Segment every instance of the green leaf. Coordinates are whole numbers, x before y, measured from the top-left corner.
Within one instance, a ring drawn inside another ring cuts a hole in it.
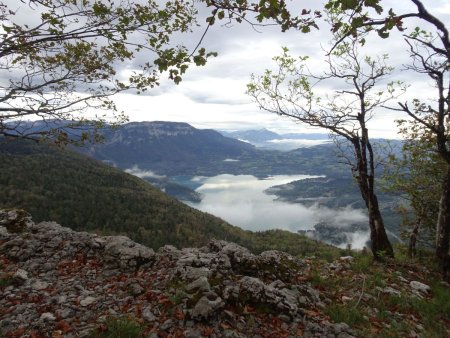
[[[355,9],[358,5],[358,0],[340,0],[341,6],[343,10]]]
[[[389,32],[388,32],[383,29],[381,29],[377,31],[378,35],[382,38],[385,39],[389,37]]]

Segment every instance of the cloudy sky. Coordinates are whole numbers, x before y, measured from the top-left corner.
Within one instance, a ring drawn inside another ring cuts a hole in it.
[[[259,109],[245,93],[251,74],[260,74],[267,68],[273,67],[272,57],[281,53],[281,46],[289,47],[293,55],[310,55],[310,69],[319,70],[324,68],[324,48],[327,49],[331,38],[329,26],[321,24],[321,29],[305,34],[293,31],[283,33],[276,27],[260,27],[256,29],[247,24],[235,24],[230,27],[221,26],[220,22],[210,29],[203,42],[207,50],[219,52],[218,57],[210,60],[205,67],[191,68],[180,84],[176,85],[167,80],[161,81],[160,87],[150,90],[144,94],[123,93],[116,97],[117,106],[128,115],[131,121],[184,121],[200,128],[210,128],[227,130],[267,128],[277,132],[318,132]],[[403,80],[412,86],[407,94],[400,99],[403,100],[420,95],[425,98],[431,96],[429,79],[403,70],[401,65],[408,62],[405,44],[398,33],[393,33],[393,37],[386,40],[375,37],[368,40],[366,53],[390,53],[392,64],[396,66],[395,79]],[[394,120],[405,116],[391,111],[381,111],[371,122],[372,136],[396,137]],[[450,4],[448,0],[422,0],[428,9],[446,23],[450,23]],[[197,43],[201,34],[206,26],[205,18],[210,10],[200,9],[198,32],[180,37],[180,42],[193,48]],[[393,7],[398,14],[413,9],[409,0],[398,1],[382,0],[386,9]],[[306,0],[293,0],[289,2],[292,9],[316,7],[322,8],[320,1]],[[412,21],[407,21],[406,26],[411,29],[417,25]],[[24,21],[27,12],[23,11],[17,13],[24,16]],[[127,69],[117,70],[125,73]]]
[[[295,32],[281,33],[279,29],[274,27],[263,27],[255,29],[245,24],[235,24],[231,27],[216,25],[210,29],[204,41],[206,47],[219,53],[218,57],[213,59],[204,67],[190,69],[179,86],[163,80],[161,86],[145,95],[122,94],[117,99],[118,105],[135,121],[154,120],[185,121],[197,127],[231,130],[240,129],[266,128],[279,132],[317,132],[290,121],[260,110],[245,93],[246,87],[252,73],[260,74],[266,69],[274,66],[272,57],[281,53],[281,46],[286,46],[291,50],[293,55],[309,55],[312,69],[316,70],[324,67],[324,55],[323,48],[327,48],[330,38],[329,27],[323,26],[321,30],[306,34]],[[408,62],[406,46],[402,41],[400,34],[393,33],[393,38],[384,40],[377,37],[369,41],[366,53],[389,53],[391,64],[396,66],[395,79],[401,79],[412,86],[400,100],[404,100],[420,93],[425,97],[430,94],[430,83],[426,77],[421,78],[416,74],[406,72],[401,65]],[[400,113],[385,111],[380,113],[371,121],[372,135],[382,137],[396,137],[395,119],[404,117]],[[450,22],[450,3],[446,0],[424,0],[427,8],[444,22]],[[197,41],[198,33],[188,37],[187,44]],[[318,2],[301,2],[297,0],[290,5],[311,3],[317,6]],[[394,5],[398,12],[411,7]],[[415,27],[416,23],[410,21],[405,24],[409,28]],[[384,1],[390,7],[392,1]],[[401,1],[405,6],[410,1]]]

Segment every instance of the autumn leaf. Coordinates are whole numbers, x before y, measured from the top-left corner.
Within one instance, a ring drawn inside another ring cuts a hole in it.
[[[55,329],[64,332],[62,333],[66,333],[70,331],[71,331],[71,327],[66,321],[62,320],[61,320],[57,322],[55,326]]]
[[[214,332],[214,328],[210,327],[206,327],[203,331],[203,333],[202,331],[203,335],[208,337],[212,335]]]
[[[185,316],[186,315],[182,312],[184,311],[178,310],[175,314],[175,318],[179,320],[184,320]]]

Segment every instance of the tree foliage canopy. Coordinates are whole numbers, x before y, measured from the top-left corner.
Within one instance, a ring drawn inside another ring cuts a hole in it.
[[[277,65],[277,70],[266,70],[263,76],[252,76],[252,81],[248,86],[248,92],[254,99],[260,108],[311,126],[323,128],[338,137],[337,141],[345,139],[344,145],[350,149],[342,152],[342,157],[351,167],[354,179],[357,183],[368,211],[372,250],[376,259],[381,256],[380,251],[393,257],[393,251],[386,234],[375,191],[375,154],[369,137],[368,122],[373,116],[377,108],[401,94],[404,88],[401,83],[390,82],[385,89],[378,83],[388,77],[393,68],[386,64],[387,56],[373,57],[360,55],[357,39],[353,39],[351,43],[341,42],[327,58],[327,71],[322,75],[312,74],[307,67],[307,57],[293,58],[285,47],[283,55],[273,58]],[[331,94],[326,94],[331,86],[340,88]],[[396,90],[399,84],[401,91]],[[327,81],[335,82],[327,85]]]
[[[203,48],[198,49],[195,55],[185,46],[176,44],[173,40],[177,35],[189,32],[196,23],[196,12],[193,2],[179,0],[160,2],[153,0],[138,1],[118,0],[23,0],[18,1],[0,1],[0,134],[13,134],[31,132],[18,128],[17,123],[6,123],[23,119],[60,119],[86,123],[87,116],[79,113],[90,112],[90,117],[101,123],[107,116],[102,112],[111,112],[120,123],[125,117],[116,108],[110,96],[125,90],[136,89],[138,93],[157,85],[162,72],[166,72],[174,82],[178,83],[190,64],[204,65],[208,56]],[[119,67],[127,70],[118,73]]]
[[[439,200],[442,193],[442,183],[446,169],[446,165],[436,150],[436,143],[435,136],[422,125],[415,121],[399,120],[399,133],[404,139],[401,155],[397,156],[392,155],[384,168],[384,178],[387,184],[386,190],[402,194],[405,203],[397,209],[403,217],[403,223],[405,230],[404,236],[408,237],[417,225],[420,236],[419,237],[420,242],[432,247],[435,245],[436,227],[439,211]]]

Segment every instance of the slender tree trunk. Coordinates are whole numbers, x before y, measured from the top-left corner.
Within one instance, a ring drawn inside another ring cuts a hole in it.
[[[358,140],[354,140],[353,144],[355,149],[355,153],[357,161],[357,166],[354,175],[357,174],[356,177],[361,194],[365,202],[368,211],[371,243],[371,249],[375,259],[380,260],[383,256],[394,257],[394,253],[386,232],[383,219],[380,211],[377,197],[375,193],[374,184],[374,176],[375,172],[374,163],[374,157],[372,147],[369,141],[367,129],[363,126],[363,137]]]
[[[364,178],[365,174],[361,172],[358,180],[358,184],[363,198],[365,202],[368,211],[371,245],[371,250],[376,260],[381,260],[383,256],[394,257],[394,252],[387,235],[379,207],[377,196]]]
[[[371,244],[371,248],[375,259],[382,259],[382,255],[385,255],[389,257],[394,257],[394,252],[385,230],[384,222],[382,218],[378,203],[377,197],[372,190],[369,194],[369,219]]]
[[[417,249],[416,251],[417,244],[417,240],[420,224],[421,226],[421,219],[419,218],[414,226],[413,231],[411,232],[409,244],[408,249],[408,255],[410,258],[414,258],[416,257]]]
[[[443,276],[445,280],[450,278],[450,207],[450,164],[447,167],[447,172],[444,178],[439,206],[439,211],[436,230],[436,255],[442,266]]]

